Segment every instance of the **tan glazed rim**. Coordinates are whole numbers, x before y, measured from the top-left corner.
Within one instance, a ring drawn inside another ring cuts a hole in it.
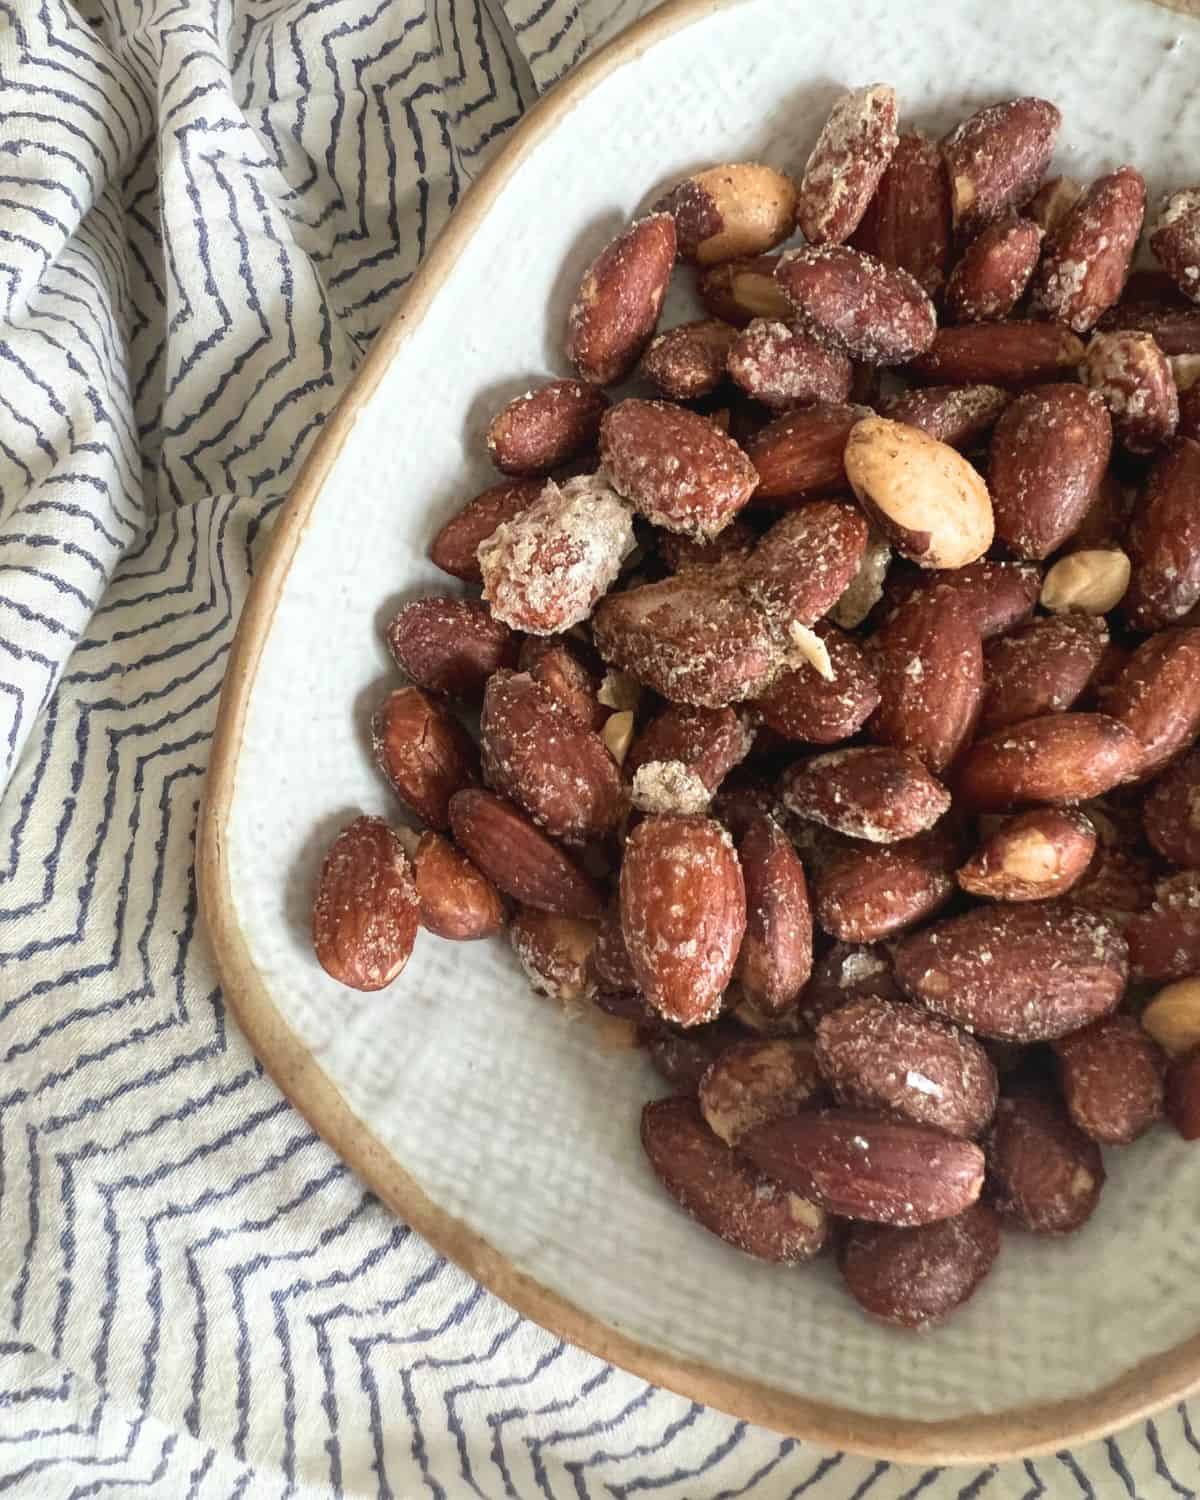
[[[292,1104],[373,1191],[435,1248],[525,1316],[569,1342],[685,1397],[825,1447],[896,1461],[928,1464],[981,1463],[1047,1453],[1099,1437],[1180,1400],[1200,1386],[1200,1334],[1133,1367],[1117,1380],[1087,1395],[1044,1405],[929,1422],[865,1414],[781,1391],[662,1351],[607,1325],[522,1272],[470,1227],[437,1207],[352,1109],[276,1006],[250,955],[233,900],[225,843],[245,720],[262,653],[298,546],[328,477],[361,409],[429,307],[468,240],[527,154],[602,80],[662,39],[739,0],[670,0],[602,48],[532,108],[458,206],[316,442],[276,524],[237,628],[219,708],[198,843],[199,895],[228,1003],[258,1057]],[[1154,0],[1196,15],[1200,0]]]

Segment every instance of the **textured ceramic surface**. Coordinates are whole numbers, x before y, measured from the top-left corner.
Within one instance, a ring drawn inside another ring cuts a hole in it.
[[[745,0],[682,27],[609,75],[533,148],[489,210],[353,425],[302,535],[268,633],[246,715],[223,842],[235,919],[271,999],[356,1114],[434,1203],[475,1231],[516,1268],[604,1324],[667,1354],[857,1412],[930,1422],[1082,1396],[1200,1330],[1200,1153],[1165,1131],[1109,1160],[1110,1184],[1088,1231],[1062,1244],[1008,1235],[997,1270],[975,1301],[943,1329],[915,1338],[870,1325],[841,1291],[830,1264],[786,1272],[756,1265],[694,1227],[656,1186],[637,1146],[639,1108],[660,1086],[642,1058],[604,1046],[595,1028],[532,998],[504,944],[451,945],[422,934],[406,973],[388,993],[361,997],[334,984],[315,965],[306,936],[311,889],[321,846],[354,811],[394,811],[368,756],[366,720],[391,678],[379,628],[400,601],[447,585],[424,557],[433,530],[491,475],[482,454],[482,430],[498,403],[547,371],[561,374],[563,317],[583,265],[661,181],[703,162],[756,157],[797,172],[833,95],[845,86],[886,78],[900,90],[904,122],[939,131],[980,104],[1016,93],[1040,93],[1060,103],[1066,119],[1056,167],[1083,178],[1129,159],[1146,168],[1151,194],[1192,179],[1200,121],[1200,34],[1192,22],[1134,0],[1059,0],[1053,5]]]

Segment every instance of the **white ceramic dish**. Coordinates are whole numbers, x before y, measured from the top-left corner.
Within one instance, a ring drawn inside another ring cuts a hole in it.
[[[834,1446],[907,1459],[982,1459],[1059,1448],[1178,1398],[1200,1381],[1200,1154],[1164,1131],[1111,1161],[1110,1186],[1088,1231],[1062,1244],[1008,1235],[998,1269],[975,1300],[943,1328],[916,1339],[869,1323],[839,1289],[830,1264],[786,1272],[758,1265],[697,1230],[656,1187],[637,1144],[639,1106],[660,1088],[644,1061],[532,998],[503,942],[453,946],[423,934],[403,979],[385,995],[359,996],[328,980],[310,955],[307,911],[320,850],[353,810],[388,811],[388,795],[369,761],[364,723],[390,672],[378,629],[402,598],[447,586],[424,554],[436,526],[490,476],[480,439],[489,414],[532,376],[559,371],[566,304],[584,264],[658,183],[700,163],[758,157],[797,172],[836,90],[884,77],[899,88],[905,120],[939,131],[980,103],[1018,93],[1045,94],[1065,111],[1059,167],[1083,178],[1129,159],[1146,170],[1152,192],[1194,180],[1194,144],[1200,137],[1200,28],[1143,0],[1056,0],[1055,5],[929,0],[919,8],[880,0],[681,0],[628,31],[534,110],[462,205],[311,456],[244,614],[225,691],[202,836],[202,895],[230,1001],[263,1061],[296,1104],[382,1197],[440,1248],[525,1313],[600,1354],[700,1400]]]

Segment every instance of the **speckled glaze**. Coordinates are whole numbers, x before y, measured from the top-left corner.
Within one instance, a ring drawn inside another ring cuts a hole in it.
[[[307,929],[320,852],[354,812],[396,812],[370,757],[370,713],[396,681],[380,631],[403,600],[448,586],[425,556],[431,537],[465,499],[492,481],[483,436],[496,409],[541,376],[569,374],[562,347],[569,303],[583,270],[617,228],[677,177],[706,162],[757,158],[799,174],[835,93],[882,77],[897,86],[904,124],[939,133],[980,104],[1017,93],[1048,95],[1066,117],[1053,168],[1084,179],[1131,159],[1146,170],[1151,201],[1193,177],[1200,118],[1200,27],[1141,0],[1059,0],[1014,17],[1013,7],[976,0],[931,0],[919,10],[882,0],[750,0],[691,12],[691,23],[653,36],[514,157],[506,186],[482,214],[376,385],[356,388],[357,413],[305,482],[325,481],[305,521],[286,530],[281,586],[243,625],[262,637],[237,660],[206,835],[206,904],[236,1009],[252,983],[301,1046],[267,1062],[311,1116],[370,1132],[371,1148],[347,1152],[373,1182],[398,1163],[421,1195],[458,1226],[466,1260],[528,1311],[543,1293],[570,1303],[585,1319],[546,1318],[596,1348],[735,1406],[740,1382],[757,1383],[747,1414],[787,1427],[798,1396],[849,1415],[807,1427],[844,1446],[950,1457],[1020,1449],[1020,1432],[985,1426],[987,1417],[1089,1396],[1200,1331],[1199,1152],[1160,1130],[1111,1160],[1109,1185],[1085,1234],[1056,1243],[1008,1235],[993,1276],[953,1320],[918,1339],[870,1322],[839,1288],[829,1262],[788,1270],[759,1264],[697,1229],[657,1185],[637,1139],[642,1104],[663,1087],[642,1057],[604,1048],[595,1028],[532,996],[506,943],[447,944],[422,932],[403,978],[386,994],[358,995],[330,980],[314,962]],[[965,1421],[952,1440],[920,1446],[906,1423]],[[1097,1414],[1102,1423],[1140,1410],[1137,1378]],[[665,323],[697,315],[672,292]],[[1054,1427],[1037,1429],[1026,1446],[1056,1447]],[[1159,1389],[1172,1396],[1185,1384],[1182,1365]],[[1077,1407],[1069,1430],[1095,1430]],[[320,1102],[302,1093],[320,1069]]]

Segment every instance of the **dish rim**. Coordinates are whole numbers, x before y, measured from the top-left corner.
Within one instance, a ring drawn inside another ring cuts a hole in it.
[[[1043,1455],[1096,1439],[1182,1400],[1200,1388],[1200,1332],[1169,1350],[1146,1358],[1100,1389],[1049,1404],[925,1421],[864,1413],[791,1393],[659,1349],[607,1324],[520,1270],[471,1227],[435,1204],[351,1107],[275,1004],[253,961],[236,913],[225,843],[245,722],[262,655],[301,539],[358,415],[434,299],[472,234],[529,153],[604,79],[661,40],[743,0],[669,0],[620,32],[533,104],[461,200],[319,434],[277,519],[236,628],[217,714],[207,782],[197,828],[198,895],[226,1001],[257,1057],[293,1106],[387,1206],[432,1246],[524,1316],[573,1345],[681,1396],[818,1445],[889,1461],[926,1464],[987,1463]],[[1151,0],[1155,4],[1196,17],[1200,0]]]

